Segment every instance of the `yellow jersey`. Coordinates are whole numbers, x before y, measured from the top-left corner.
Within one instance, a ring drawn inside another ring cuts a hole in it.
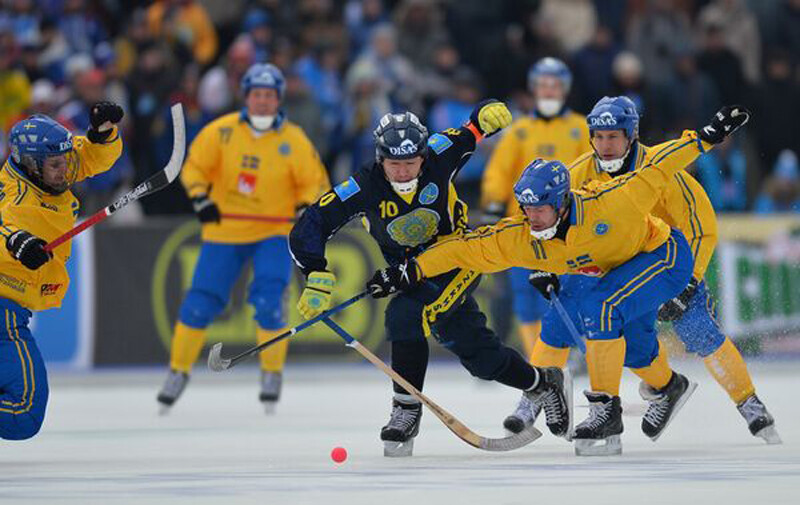
[[[499,203],[505,206],[507,216],[522,214],[514,199],[512,188],[527,165],[536,158],[542,158],[548,160],[573,160],[590,148],[589,133],[585,117],[572,111],[567,111],[561,115],[548,119],[532,115],[516,120],[503,135],[494,150],[484,172],[481,191],[481,201],[483,209],[492,203]]]
[[[716,216],[712,205],[702,186],[687,172],[677,172],[672,177],[652,210],[652,214],[665,222],[670,226],[681,230],[689,243],[695,261],[693,275],[698,281],[702,280],[712,256],[718,239]],[[612,176],[600,169],[593,152],[589,152],[576,159],[569,167],[571,188],[577,189],[592,181],[604,182],[613,180]],[[645,146],[637,142],[635,149],[630,153],[632,166],[631,170],[639,169],[656,153],[669,146],[669,142],[652,147]]]
[[[326,171],[316,150],[300,127],[286,120],[275,128],[262,133],[255,132],[240,113],[229,113],[205,126],[193,141],[181,176],[181,180],[190,198],[207,193],[223,215],[221,223],[205,223],[202,228],[203,241],[234,244],[255,242],[274,236],[288,235],[292,227],[292,222],[277,222],[225,219],[224,213],[293,219],[298,207],[314,203],[320,195],[330,187]]]
[[[576,274],[601,276],[640,253],[652,251],[664,243],[670,234],[670,228],[665,222],[651,214],[665,187],[679,171],[712,146],[699,140],[695,131],[686,131],[681,138],[667,143],[651,151],[640,168],[605,183],[593,182],[581,189],[573,191],[569,215],[570,225],[564,239],[537,240],[531,237],[528,219],[523,215],[503,219],[495,225],[480,228],[473,232],[437,243],[416,258],[424,277],[433,277],[456,268],[461,268],[486,273],[501,271],[514,266],[547,271],[558,274]]]
[[[6,240],[16,231],[22,229],[49,242],[73,228],[79,211],[79,202],[69,189],[60,195],[53,195],[40,189],[9,158],[0,171],[0,232]],[[4,244],[0,249],[0,297],[11,300],[32,311],[60,307],[69,285],[69,278],[66,267],[71,251],[71,240],[53,249],[54,258],[36,270],[30,270],[12,256]],[[74,136],[74,148],[79,160],[76,182],[108,170],[122,153],[122,142],[115,127],[106,143],[93,143],[83,136]]]

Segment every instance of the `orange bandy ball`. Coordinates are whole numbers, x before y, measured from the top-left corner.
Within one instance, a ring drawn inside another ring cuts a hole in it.
[[[331,458],[334,462],[339,463],[344,462],[347,458],[347,452],[344,448],[340,447],[335,447],[331,452]]]

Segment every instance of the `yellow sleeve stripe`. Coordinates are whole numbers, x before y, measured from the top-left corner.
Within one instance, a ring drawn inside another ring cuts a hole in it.
[[[703,228],[697,212],[696,200],[694,194],[686,182],[682,175],[679,173],[675,175],[676,179],[679,183],[684,199],[688,205],[690,217],[689,221],[692,230],[693,236],[690,242],[692,246],[693,257],[696,258],[699,253],[700,247],[703,237]]]

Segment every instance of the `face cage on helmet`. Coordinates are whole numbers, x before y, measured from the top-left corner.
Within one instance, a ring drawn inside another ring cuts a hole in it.
[[[69,189],[76,181],[78,172],[80,165],[80,159],[74,149],[64,153],[56,154],[48,154],[36,156],[30,154],[22,155],[20,164],[26,171],[28,175],[38,187],[47,192],[54,195],[58,195],[63,193]],[[44,181],[44,164],[46,159],[58,156],[65,156],[67,165],[65,177],[63,183],[55,186]]]

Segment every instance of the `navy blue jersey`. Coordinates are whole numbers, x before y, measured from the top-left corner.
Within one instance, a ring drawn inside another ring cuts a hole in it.
[[[469,158],[476,146],[476,138],[470,129],[463,127],[458,129],[452,128],[432,135],[428,141],[428,149],[422,167],[416,192],[410,202],[400,196],[386,179],[381,164],[375,163],[359,170],[347,180],[325,194],[304,212],[290,233],[290,248],[295,261],[305,274],[326,269],[325,244],[341,227],[356,217],[364,217],[369,232],[376,240],[387,262],[393,265],[416,255],[440,237],[467,230],[467,206],[459,200],[452,182],[454,177]]]

